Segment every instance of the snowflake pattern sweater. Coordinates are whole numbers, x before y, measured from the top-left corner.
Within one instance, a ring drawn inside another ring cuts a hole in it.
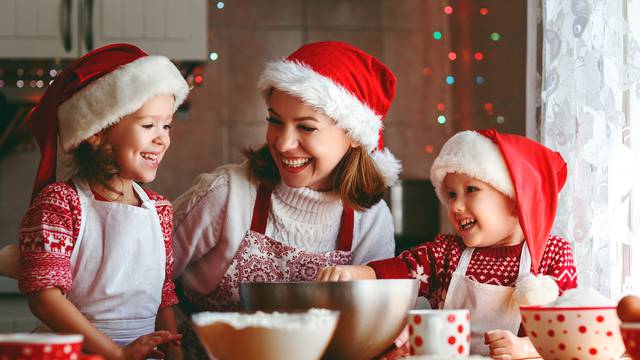
[[[47,288],[58,287],[65,293],[71,289],[73,282],[71,271],[71,255],[79,233],[82,216],[80,199],[74,187],[68,183],[59,182],[47,185],[31,204],[21,224],[19,233],[21,258],[21,270],[19,278],[19,288],[22,293],[36,292]],[[166,255],[165,272],[165,280],[163,285],[160,309],[178,303],[172,276],[174,259],[172,244],[172,205],[164,196],[145,189],[150,199],[155,201],[157,211],[163,235]]]
[[[441,234],[436,236],[434,241],[420,245],[410,250],[406,250],[396,257],[389,259],[371,262],[369,266],[373,267],[378,278],[415,278],[420,279],[420,295],[426,297],[433,309],[442,309],[449,284],[463,252],[466,247],[460,237],[448,234]],[[475,250],[468,267],[466,276],[476,282],[488,284],[514,287],[518,274],[521,250],[524,243],[512,246],[479,248]],[[546,246],[539,270],[541,274],[552,276],[556,281],[561,293],[577,286],[577,276],[570,244],[563,238],[556,236],[550,236]]]

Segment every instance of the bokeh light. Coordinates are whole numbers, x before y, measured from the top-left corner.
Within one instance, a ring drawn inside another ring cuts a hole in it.
[[[433,145],[429,144],[425,146],[424,151],[427,153],[432,154],[434,149],[433,150]]]
[[[445,124],[446,122],[446,117],[443,115],[439,115],[437,118],[437,122],[440,124]]]
[[[455,83],[455,77],[451,75],[450,75],[446,77],[445,80],[447,84],[452,85]]]
[[[449,52],[448,55],[449,60],[453,61],[456,60],[457,56],[458,55],[454,52]]]
[[[439,31],[435,31],[433,34],[434,39],[438,40],[442,39],[442,33]]]

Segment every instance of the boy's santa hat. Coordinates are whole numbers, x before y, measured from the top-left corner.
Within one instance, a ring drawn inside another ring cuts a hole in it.
[[[384,145],[382,134],[383,123],[395,94],[396,86],[396,77],[384,64],[374,57],[348,44],[340,42],[317,42],[304,45],[285,59],[268,63],[258,84],[265,100],[269,102],[269,96],[272,88],[276,88],[299,98],[305,103],[318,109],[336,121],[337,125],[345,130],[351,138],[359,142],[368,152],[388,186],[392,185],[398,178],[401,167],[400,163]]]
[[[47,184],[55,181],[57,148],[59,142],[64,153],[68,154],[87,138],[116,123],[124,116],[136,111],[151,97],[159,95],[173,95],[175,99],[174,111],[182,104],[189,92],[189,87],[180,72],[168,58],[161,56],[150,56],[138,47],[128,44],[112,44],[94,50],[77,59],[56,77],[39,102],[31,111],[25,120],[37,141],[41,152],[41,159],[35,182],[32,196],[36,195]]]
[[[431,168],[431,180],[442,203],[448,207],[447,195],[443,185],[447,173],[461,173],[485,182],[515,201],[517,205],[519,222],[524,234],[531,257],[533,273],[537,274],[556,214],[558,193],[562,188],[567,178],[567,165],[560,154],[528,138],[516,135],[500,133],[493,129],[481,131],[464,131],[456,134],[446,142]],[[539,286],[549,287],[555,285],[554,281],[550,282],[546,279],[540,279]],[[530,289],[536,288],[530,280],[521,282]]]

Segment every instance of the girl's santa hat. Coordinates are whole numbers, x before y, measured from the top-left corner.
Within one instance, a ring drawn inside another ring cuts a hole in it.
[[[285,59],[269,63],[263,73],[259,82],[259,88],[268,102],[271,89],[276,88],[299,98],[305,103],[317,108],[336,121],[337,125],[345,130],[350,137],[360,143],[368,152],[388,186],[392,185],[398,178],[401,167],[400,163],[384,145],[382,134],[383,122],[395,94],[396,84],[396,77],[384,64],[374,57],[348,44],[339,42],[317,42],[304,45]]]
[[[124,116],[136,111],[151,97],[159,95],[173,95],[175,99],[174,112],[182,103],[189,93],[189,87],[180,72],[168,58],[161,56],[150,56],[137,47],[129,44],[112,44],[94,50],[77,59],[58,75],[48,88],[39,102],[31,111],[25,120],[37,141],[41,152],[41,159],[35,181],[32,198],[47,184],[55,181],[57,150],[59,142],[64,154],[69,154],[82,142],[91,136],[116,123]]]
[[[558,193],[562,188],[567,178],[567,165],[560,154],[528,138],[516,135],[500,133],[494,130],[464,131],[456,134],[446,142],[431,167],[431,180],[441,202],[448,207],[447,195],[442,186],[447,173],[461,173],[485,182],[517,202],[519,223],[523,231],[530,254],[534,274],[538,274],[539,267],[556,214]],[[516,297],[520,298],[520,302],[542,303],[554,300],[558,293],[557,286],[552,278],[538,276],[534,278],[528,277],[519,280],[516,289]],[[544,292],[555,298],[539,298]],[[549,291],[555,285],[555,291]]]

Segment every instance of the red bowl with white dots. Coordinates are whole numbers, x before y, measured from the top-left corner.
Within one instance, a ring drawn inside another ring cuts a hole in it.
[[[547,360],[602,360],[617,359],[623,354],[625,349],[620,331],[620,321],[617,315],[615,306],[599,307],[564,307],[520,306],[522,323],[527,334],[542,357]]]
[[[34,360],[48,359],[49,360],[76,360],[81,358],[81,352],[83,339],[83,335],[63,335],[48,333],[18,333],[14,334],[0,334],[0,359],[11,359]]]
[[[622,323],[620,328],[622,336],[628,355],[634,360],[640,360],[640,323]]]

